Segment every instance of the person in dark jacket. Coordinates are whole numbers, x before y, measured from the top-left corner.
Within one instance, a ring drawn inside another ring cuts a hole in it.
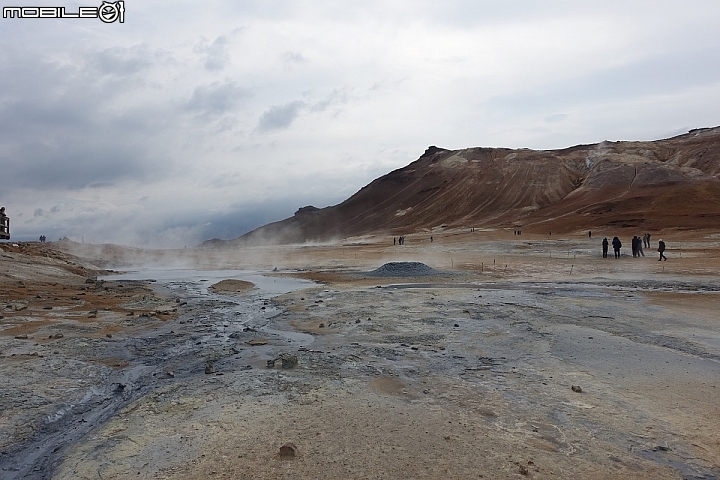
[[[618,237],[617,236],[613,238],[612,243],[614,251],[615,257],[616,258],[620,258],[620,250],[622,246],[622,244]]]
[[[666,248],[665,243],[662,239],[660,239],[658,245],[658,251],[660,255],[660,257],[658,261],[660,261],[664,259],[666,262],[667,258],[664,256],[664,252]]]
[[[604,238],[602,242],[602,246],[603,258],[607,258],[608,248],[609,243],[607,239],[608,238]]]

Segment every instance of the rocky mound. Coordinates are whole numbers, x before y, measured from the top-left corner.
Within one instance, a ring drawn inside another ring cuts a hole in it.
[[[255,285],[251,282],[241,280],[231,279],[226,279],[221,281],[210,286],[209,288],[214,291],[218,293],[241,293],[249,291],[255,288]]]
[[[441,275],[441,273],[421,262],[389,262],[374,270],[367,274],[371,276],[382,277],[411,277],[420,276]]]

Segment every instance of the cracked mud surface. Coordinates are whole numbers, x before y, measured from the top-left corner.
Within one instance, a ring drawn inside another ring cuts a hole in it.
[[[501,253],[510,266],[503,274],[464,267],[454,270],[428,253],[428,265],[447,274],[438,277],[365,278],[381,247],[365,245],[356,264],[332,265],[345,251],[327,246],[286,269],[274,274],[267,268],[267,280],[298,276],[323,283],[287,285],[283,294],[262,289],[217,295],[206,287],[223,277],[135,283],[125,279],[88,284],[73,277],[57,282],[68,290],[67,313],[54,318],[64,300],[46,284],[25,282],[32,292],[9,291],[0,304],[9,304],[0,333],[1,366],[4,380],[0,429],[0,478],[651,478],[717,478],[720,474],[720,437],[718,433],[720,336],[716,311],[720,311],[720,281],[705,271],[718,263],[716,247],[684,252],[686,259],[660,272],[653,259],[612,263],[589,260],[574,276],[560,275],[576,258],[551,259],[543,252],[529,255],[524,241]],[[493,258],[474,258],[458,243],[444,246],[458,264],[492,263]],[[298,357],[295,368],[267,367],[267,361],[287,354]],[[298,446],[296,458],[278,457],[278,448],[288,441]],[[52,310],[44,310],[48,298],[33,299],[37,289],[46,289],[56,301]],[[118,300],[101,305],[95,319],[86,317],[102,296]],[[408,256],[420,261],[424,253],[419,247]],[[15,339],[21,326],[31,339]],[[63,332],[62,338],[48,339],[51,332]]]

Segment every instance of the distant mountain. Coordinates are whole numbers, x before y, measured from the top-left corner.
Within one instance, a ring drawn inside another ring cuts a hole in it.
[[[436,229],[441,226],[448,228],[491,227],[519,227],[528,232],[569,232],[603,227],[636,228],[638,233],[668,228],[694,229],[720,227],[720,127],[691,130],[686,134],[668,139],[648,142],[605,142],[556,150],[538,151],[526,149],[484,148],[448,150],[432,146],[416,161],[377,179],[340,204],[320,209],[311,206],[300,208],[293,217],[263,226],[233,240],[208,240],[200,247],[219,247],[239,245],[301,243],[309,241],[324,241],[374,233],[397,235]]]

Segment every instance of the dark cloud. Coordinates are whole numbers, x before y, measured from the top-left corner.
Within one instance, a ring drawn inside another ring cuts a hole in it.
[[[223,69],[230,61],[230,55],[228,52],[228,37],[221,35],[216,38],[213,42],[208,42],[208,39],[202,38],[194,48],[194,52],[200,55],[204,60],[204,67],[210,71],[218,71]]]
[[[157,178],[154,174],[163,168],[159,163],[165,158],[150,153],[153,136],[166,127],[164,120],[171,115],[160,107],[144,104],[138,107],[129,106],[116,102],[124,93],[119,91],[116,76],[133,74],[147,68],[155,54],[142,45],[137,47],[105,49],[90,57],[89,61],[69,66],[49,59],[41,54],[25,55],[7,53],[0,57],[1,68],[14,74],[0,76],[0,163],[3,167],[3,176],[12,180],[6,188],[22,187],[68,189],[114,185],[127,180],[147,182]],[[97,76],[98,69],[114,78]]]
[[[118,47],[108,48],[92,54],[88,62],[94,69],[103,74],[122,76],[133,75],[150,68],[168,56],[161,51],[157,50],[152,50],[146,45],[142,44],[130,47]]]
[[[284,129],[289,127],[297,117],[300,111],[306,104],[302,101],[294,101],[286,104],[273,106],[262,115],[259,120],[258,128],[260,131],[265,132]]]
[[[253,95],[248,90],[240,86],[235,81],[227,81],[223,83],[217,82],[207,85],[200,86],[195,89],[192,96],[187,104],[187,108],[192,111],[202,114],[209,115],[220,115],[230,110],[242,101],[251,97]]]

